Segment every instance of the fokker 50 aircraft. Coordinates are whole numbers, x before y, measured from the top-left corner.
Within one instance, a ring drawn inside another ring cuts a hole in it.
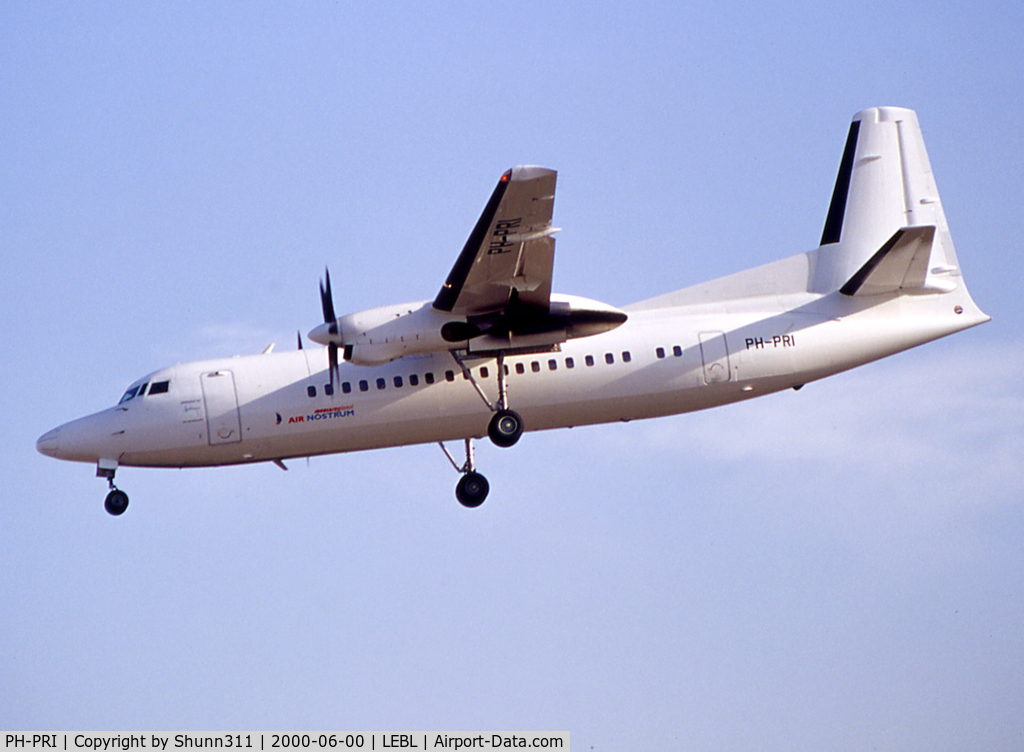
[[[129,497],[112,483],[118,467],[195,467],[272,461],[283,468],[287,459],[436,441],[460,473],[456,496],[465,507],[480,506],[489,492],[488,482],[475,468],[472,441],[486,433],[497,446],[511,447],[525,431],[640,419],[698,410],[793,388],[988,321],[965,286],[916,117],[912,110],[888,107],[867,109],[853,117],[819,247],[777,262],[618,308],[585,298],[552,293],[555,170],[520,166],[504,173],[435,299],[335,316],[329,274],[320,288],[324,322],[308,334],[319,346],[287,352],[175,365],[149,374],[132,384],[116,406],[58,427],[38,439],[37,450],[52,457],[95,464],[111,488],[104,506],[113,515],[124,513]],[[460,467],[442,442],[465,440],[465,461]]]

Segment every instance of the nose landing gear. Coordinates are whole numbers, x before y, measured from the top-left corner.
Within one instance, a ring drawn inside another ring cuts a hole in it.
[[[124,492],[118,489],[114,484],[114,478],[117,467],[117,461],[100,460],[97,465],[97,469],[96,473],[97,477],[106,478],[108,481],[110,491],[106,497],[104,504],[106,511],[113,516],[118,516],[124,513],[128,507],[129,501],[128,495]]]

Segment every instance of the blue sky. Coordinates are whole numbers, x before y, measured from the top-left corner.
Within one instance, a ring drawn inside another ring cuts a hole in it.
[[[0,5],[0,306],[4,328],[0,550],[0,729],[568,729],[579,749],[1008,749],[1024,736],[1024,342],[1019,288],[1024,100],[1020,3],[709,4],[385,3],[350,8],[345,4],[91,5],[11,2]],[[117,477],[133,504],[122,519],[103,513],[104,485],[89,466],[55,462],[34,452],[35,438],[54,425],[110,405],[134,378],[169,363],[287,347],[320,321],[317,280],[330,264],[338,312],[434,296],[501,172],[518,163],[558,168],[556,289],[621,305],[813,248],[819,237],[851,115],[875,104],[916,108],[967,283],[991,324],[805,388],[697,415],[530,435],[508,452],[480,443],[477,458],[493,487],[486,505],[470,513],[453,500],[456,476],[436,446],[416,447],[255,467],[184,471],[122,470]]]

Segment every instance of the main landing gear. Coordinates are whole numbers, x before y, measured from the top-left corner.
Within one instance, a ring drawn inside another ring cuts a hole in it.
[[[504,448],[510,447],[518,441],[523,431],[523,423],[521,418],[515,411],[508,409],[500,409],[494,415],[488,425],[488,435],[491,441],[497,446]]]
[[[124,513],[128,507],[129,501],[128,495],[124,492],[118,489],[114,484],[114,478],[117,466],[116,462],[112,463],[101,460],[98,464],[96,473],[97,477],[107,478],[110,490],[106,498],[104,504],[106,511],[113,516],[118,516]]]
[[[473,376],[471,371],[453,350],[452,355],[485,403],[494,413],[488,425],[487,433],[491,441],[498,447],[507,448],[517,443],[523,433],[524,425],[521,416],[508,406],[506,375],[503,353],[497,353],[497,370],[499,398],[496,404],[491,403]],[[472,438],[465,438],[466,460],[460,467],[443,443],[439,442],[441,448],[453,466],[462,476],[456,487],[456,498],[464,507],[473,508],[481,506],[489,492],[489,484],[486,478],[475,470]]]
[[[504,353],[499,352],[496,357],[497,363],[498,397],[497,403],[491,403],[473,376],[471,371],[456,354],[452,351],[453,356],[484,402],[494,413],[488,425],[488,435],[491,441],[498,447],[507,448],[516,444],[522,435],[524,427],[522,417],[508,406],[506,369],[504,365]]]
[[[489,492],[489,483],[483,475],[475,471],[474,455],[472,442],[473,438],[465,438],[466,462],[460,467],[445,446],[443,442],[439,442],[440,447],[455,469],[463,474],[456,487],[456,498],[464,506],[468,508],[476,508],[483,503]]]

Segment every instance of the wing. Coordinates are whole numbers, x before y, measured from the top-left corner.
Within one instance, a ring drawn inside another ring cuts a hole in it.
[[[549,311],[555,241],[552,235],[559,230],[551,226],[557,171],[539,167],[515,167],[503,174],[477,223],[433,304],[436,309],[470,316],[499,314],[513,305],[520,310],[545,313]]]

